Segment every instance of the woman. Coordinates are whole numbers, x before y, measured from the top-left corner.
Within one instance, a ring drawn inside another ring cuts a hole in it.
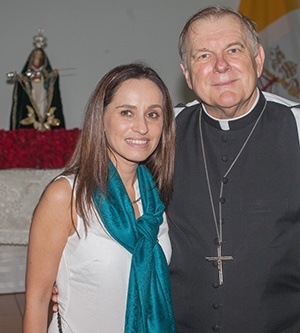
[[[87,107],[81,135],[74,153],[64,172],[46,188],[34,212],[29,241],[26,287],[26,301],[24,321],[24,333],[46,332],[48,307],[53,284],[56,280],[59,291],[59,314],[54,314],[48,332],[112,333],[125,332],[171,333],[175,331],[171,301],[167,263],[170,259],[171,251],[167,224],[163,211],[171,195],[172,187],[175,127],[172,104],[167,88],[155,71],[140,64],[130,64],[116,67],[103,77],[91,96]]]

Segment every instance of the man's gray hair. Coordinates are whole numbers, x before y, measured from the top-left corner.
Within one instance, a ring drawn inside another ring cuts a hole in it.
[[[252,43],[253,49],[255,55],[257,54],[258,46],[260,43],[259,36],[255,26],[255,24],[252,20],[245,16],[241,13],[228,7],[220,6],[209,6],[200,10],[188,19],[180,35],[179,40],[178,46],[179,52],[181,58],[186,68],[186,38],[189,31],[190,27],[195,21],[208,19],[213,18],[222,18],[228,16],[233,16],[238,19]]]

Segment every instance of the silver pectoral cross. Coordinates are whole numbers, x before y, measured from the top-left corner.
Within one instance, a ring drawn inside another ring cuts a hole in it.
[[[220,286],[223,285],[223,272],[222,261],[226,260],[233,260],[233,257],[231,256],[222,256],[222,246],[220,243],[217,248],[217,257],[206,257],[206,260],[209,261],[215,261],[217,262],[217,266],[219,274],[219,284]]]

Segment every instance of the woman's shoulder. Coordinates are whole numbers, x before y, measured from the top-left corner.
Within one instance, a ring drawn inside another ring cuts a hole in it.
[[[70,200],[72,196],[72,190],[71,183],[69,179],[65,177],[59,177],[50,183],[46,188],[42,196],[42,199],[47,200],[51,200],[51,201],[53,205],[58,204],[63,204],[67,202],[70,203]]]
[[[67,179],[63,178],[59,178],[51,182],[45,189],[35,209],[33,216],[32,224],[39,232],[57,236],[58,238],[57,231],[59,231],[63,245],[66,241],[66,238],[71,234],[72,228],[71,208],[72,206],[72,189]]]

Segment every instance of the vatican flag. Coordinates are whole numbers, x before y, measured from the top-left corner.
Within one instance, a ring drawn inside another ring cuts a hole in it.
[[[261,43],[265,49],[266,57],[263,74],[259,80],[259,85],[262,90],[268,91],[298,102],[300,101],[300,41],[300,37],[299,33],[300,27],[300,1],[294,0],[240,0],[239,11],[254,21],[260,36]]]

